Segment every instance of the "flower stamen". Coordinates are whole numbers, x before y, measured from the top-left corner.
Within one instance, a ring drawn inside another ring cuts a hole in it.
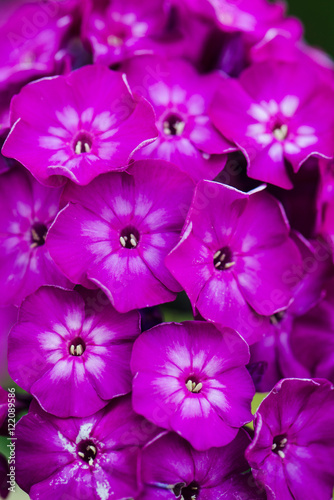
[[[72,341],[69,348],[69,351],[72,356],[83,356],[81,355],[85,352],[86,348],[85,342],[79,337],[78,337]]]
[[[132,249],[136,248],[138,246],[140,237],[139,233],[135,228],[131,227],[126,227],[121,233],[119,239],[120,243],[123,248]]]
[[[273,134],[276,139],[281,142],[282,142],[287,138],[288,134],[288,127],[286,124],[282,124],[282,125],[277,127],[273,130]]]
[[[48,228],[44,224],[40,223],[36,223],[32,226],[31,231],[31,243],[30,247],[33,248],[39,247],[44,245],[45,243]]]
[[[235,265],[235,263],[232,259],[232,253],[228,247],[225,247],[215,252],[213,260],[214,266],[217,270],[225,270],[229,269]]]
[[[199,393],[201,390],[203,386],[203,384],[201,383],[197,383],[189,379],[185,384],[188,390],[193,393]]]
[[[274,438],[271,450],[276,454],[282,459],[284,459],[286,455],[285,454],[284,450],[288,441],[286,437],[282,435],[279,435]]]
[[[89,440],[88,440],[81,442],[79,445],[78,456],[89,465],[92,466],[97,455],[97,448],[93,442]]]

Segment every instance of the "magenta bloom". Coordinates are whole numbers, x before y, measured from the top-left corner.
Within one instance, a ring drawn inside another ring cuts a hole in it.
[[[245,430],[240,430],[234,440],[229,444],[220,448],[212,448],[204,452],[196,451],[183,439],[173,433],[166,433],[144,447],[142,451],[141,462],[141,474],[145,489],[137,500],[154,500],[159,499],[174,500],[178,499],[189,500],[197,499],[199,500],[236,499],[261,500],[267,497],[255,486],[251,474],[245,472],[250,468],[244,457],[245,450],[251,441]]]
[[[286,308],[293,297],[290,275],[294,266],[301,265],[298,249],[289,237],[290,229],[282,208],[274,198],[264,191],[244,193],[235,189],[215,182],[201,181],[197,186],[181,240],[166,259],[166,266],[185,289],[193,306],[205,319],[226,325],[237,330],[250,344],[261,338],[262,330],[254,328],[254,310],[259,315],[270,316]]]
[[[139,312],[132,312],[123,315],[116,312],[111,305],[106,305],[103,309],[87,314],[83,297],[76,291],[66,291],[49,287],[43,287],[24,301],[20,309],[18,322],[11,331],[9,338],[8,355],[9,371],[14,381],[34,396],[45,410],[60,417],[76,416],[81,417],[90,415],[104,407],[110,399],[131,392],[131,381],[130,360],[133,340],[140,334]]]
[[[52,74],[61,56],[60,50],[63,41],[73,22],[73,16],[69,13],[65,14],[54,2],[45,2],[41,4],[37,2],[7,2],[8,5],[1,5],[1,20],[2,24],[0,32],[0,51],[2,55],[0,66],[0,88],[4,88],[14,83],[24,83],[34,78]]]
[[[84,28],[84,38],[88,39],[93,49],[94,61],[107,65],[116,64],[138,53],[153,51],[158,49],[160,44],[168,38],[169,11],[164,0],[157,0],[153,2],[139,2],[135,0],[114,0],[105,2],[92,2],[91,8],[87,13]]]
[[[317,359],[321,358],[321,352],[332,358],[333,380],[334,382],[334,364],[333,349],[329,349],[331,336],[329,331],[331,330],[329,316],[325,311],[330,305],[324,305],[324,313],[320,314],[317,307],[312,315],[306,314],[325,296],[328,278],[333,276],[333,268],[331,253],[325,253],[325,248],[321,247],[318,242],[313,245],[299,235],[293,235],[293,239],[298,246],[302,256],[302,269],[296,268],[290,277],[295,283],[293,300],[287,309],[270,317],[270,323],[262,339],[251,346],[250,370],[255,369],[257,364],[263,366],[263,378],[255,385],[259,392],[269,392],[280,379],[288,377],[296,377],[300,378],[319,377],[329,378],[328,372],[316,373],[304,366],[299,357],[311,367],[317,364]]]
[[[224,167],[226,160],[224,153],[233,151],[237,148],[224,138],[213,125],[208,116],[208,109],[213,96],[222,83],[223,77],[217,73],[206,75],[199,75],[189,63],[179,60],[172,60],[168,61],[155,57],[148,57],[133,58],[124,68],[132,88],[150,101],[156,111],[156,123],[160,136],[152,143],[136,153],[136,158],[157,158],[173,162],[196,181],[203,179],[213,179]]]
[[[101,173],[113,170],[124,170],[128,163],[129,158],[138,147],[154,139],[157,135],[152,108],[144,99],[132,95],[123,76],[103,66],[95,65],[83,67],[65,76],[58,76],[37,81],[28,85],[12,100],[11,113],[12,129],[3,147],[3,155],[19,160],[41,183],[54,184],[60,181],[53,176],[64,176],[79,184],[87,184],[95,177]]]
[[[327,287],[326,296],[322,301],[306,314],[297,318],[294,323],[290,338],[291,349],[296,359],[301,365],[306,372],[306,377],[319,377],[328,379],[334,384],[334,325],[333,321],[334,315],[334,299],[333,286],[334,282],[332,278]]]
[[[249,359],[249,351],[247,345],[237,333],[227,328],[219,331],[211,324],[203,322],[186,322],[182,324],[168,323],[157,326],[142,334],[135,342],[131,360],[131,368],[134,375],[133,386],[133,404],[135,411],[161,427],[174,431],[189,441],[195,449],[202,450],[226,445],[234,439],[240,427],[251,420],[250,405],[255,391],[250,376],[245,367]]]
[[[318,76],[314,63],[308,62],[287,64],[271,61],[253,65],[242,73],[240,81],[226,80],[213,102],[210,116],[217,128],[228,138],[238,144],[247,159],[249,176],[288,189],[293,186],[286,167],[286,162],[291,163],[294,172],[298,171],[302,164],[312,155],[329,158],[333,157],[334,123],[334,90]]]
[[[43,285],[56,285],[70,288],[71,284],[56,266],[44,244],[47,232],[59,209],[59,204],[61,189],[52,189],[42,186],[27,172],[22,168],[15,168],[1,175],[0,182],[0,209],[1,213],[0,224],[0,305],[14,304],[19,305],[25,297]]]
[[[223,31],[230,32],[243,32],[249,35],[254,40],[262,38],[270,27],[282,19],[284,12],[284,5],[279,2],[273,4],[265,0],[204,0],[184,0],[194,11],[203,16],[213,19],[218,27]]]
[[[272,391],[261,404],[256,414],[255,423],[255,436],[246,453],[246,457],[250,463],[255,479],[266,488],[268,499],[290,500],[301,499],[323,500],[331,498],[334,484],[334,429],[333,424],[334,402],[334,388],[328,381],[320,379],[285,379],[276,385]]]
[[[16,432],[17,439],[16,446],[16,478],[20,488],[29,493],[31,500],[85,499],[100,500],[114,499],[118,500],[135,497],[139,489],[137,478],[137,467],[139,448],[156,434],[156,428],[134,413],[131,406],[130,397],[124,397],[116,400],[94,415],[84,418],[60,419],[43,412],[34,401],[28,415],[24,416],[17,425]]]
[[[164,265],[164,259],[177,242],[189,207],[194,187],[191,179],[172,165],[165,162],[150,160],[135,162],[128,172],[107,174],[96,179],[87,187],[66,186],[64,197],[70,202],[59,215],[52,228],[47,245],[53,257],[65,274],[76,283],[87,285],[94,283],[104,291],[116,309],[121,312],[155,305],[173,300],[181,288]]]

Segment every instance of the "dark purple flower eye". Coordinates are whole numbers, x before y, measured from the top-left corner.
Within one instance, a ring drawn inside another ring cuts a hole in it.
[[[75,154],[80,155],[78,154],[90,153],[92,149],[93,143],[93,139],[92,135],[86,132],[79,132],[73,142],[73,147]]]
[[[279,457],[284,458],[285,458],[285,455],[284,450],[288,441],[286,435],[278,435],[277,437],[276,435],[273,441],[272,448],[273,453],[276,453]]]
[[[179,498],[180,496],[185,500],[196,500],[198,497],[200,493],[200,488],[199,483],[195,482],[197,481],[193,481],[187,486],[183,485],[183,483],[175,485],[173,489],[173,493],[175,494],[175,497]]]
[[[86,349],[86,345],[84,340],[80,337],[76,337],[70,344],[69,351],[72,356],[82,356]]]
[[[185,126],[185,122],[184,122],[182,117],[179,115],[175,113],[171,113],[166,116],[163,123],[163,128],[165,135],[179,136],[183,133]]]
[[[87,439],[87,440],[82,441],[78,444],[77,449],[77,453],[80,458],[91,466],[94,464],[94,461],[98,453],[98,449],[96,444],[91,440]]]
[[[217,251],[214,255],[214,260],[213,262],[216,269],[221,271],[229,269],[235,265],[235,262],[233,262],[233,255],[231,249],[228,247],[223,247],[223,248]]]
[[[45,224],[36,222],[32,227],[31,230],[31,246],[32,248],[39,247],[44,245],[47,233],[47,227]]]
[[[122,246],[123,247],[129,249],[133,249],[137,247],[139,243],[140,239],[140,235],[138,230],[133,226],[127,226],[121,231],[120,238],[120,242]]]

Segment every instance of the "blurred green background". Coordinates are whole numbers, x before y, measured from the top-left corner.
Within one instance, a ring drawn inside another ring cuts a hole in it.
[[[289,14],[300,18],[304,22],[305,30],[305,38],[309,43],[325,50],[334,58],[334,0],[288,0]]]

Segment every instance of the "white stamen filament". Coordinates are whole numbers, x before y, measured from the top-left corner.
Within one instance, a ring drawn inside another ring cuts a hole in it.
[[[124,42],[123,41],[120,37],[113,35],[109,35],[107,39],[108,45],[112,46],[113,47],[118,47],[122,46]]]
[[[70,349],[70,354],[73,356],[81,356],[83,354],[84,350],[84,348],[82,344],[78,344],[78,345],[71,344]]]
[[[91,148],[88,142],[84,141],[78,140],[75,146],[75,153],[78,154],[82,154],[83,152],[83,148],[85,153],[89,153],[91,150]]]
[[[234,266],[235,264],[235,262],[230,262],[225,264],[225,269],[228,269]]]
[[[185,126],[185,122],[181,121],[176,121],[176,122],[172,124],[168,121],[164,121],[163,124],[163,130],[166,135],[175,135],[179,136],[183,133]],[[172,132],[171,127],[173,127],[175,131],[175,133]]]
[[[138,242],[137,241],[136,237],[132,234],[130,234],[130,242],[133,247],[136,247]]]
[[[75,153],[77,154],[81,154],[82,148],[82,141],[78,141],[75,146]]]
[[[187,389],[191,392],[194,393],[199,393],[201,390],[203,386],[203,384],[201,383],[196,384],[196,382],[191,381],[193,380],[188,380],[188,382],[186,384]]]
[[[288,132],[288,126],[285,124],[284,123],[281,127],[277,128],[274,129],[273,134],[274,136],[277,140],[282,142],[283,141],[287,138]]]
[[[167,135],[171,135],[171,133],[170,126],[168,121],[165,121],[163,124],[163,129],[165,134]]]
[[[76,348],[76,353],[79,357],[80,356],[83,354],[83,347],[80,343]]]
[[[235,264],[235,262],[228,262],[224,264],[224,261],[227,255],[220,250],[218,250],[214,255],[214,260],[218,260],[217,261],[214,265],[215,268],[220,268],[223,263],[223,265],[224,269],[228,269],[234,266]]]

